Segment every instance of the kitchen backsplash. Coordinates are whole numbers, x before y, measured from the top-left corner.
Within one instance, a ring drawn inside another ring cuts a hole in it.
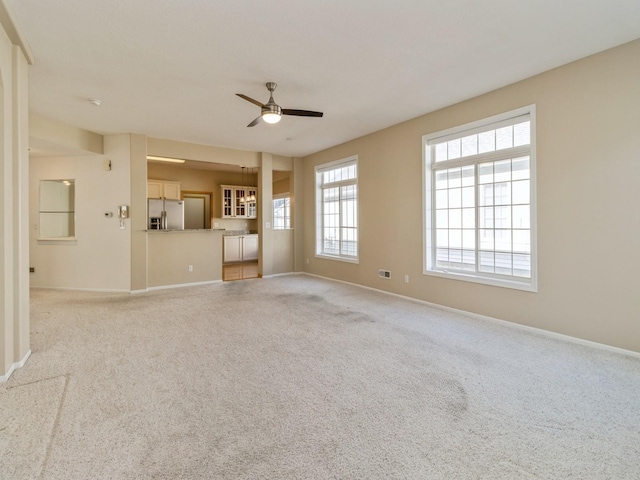
[[[258,226],[256,219],[232,219],[212,218],[212,228],[223,228],[229,230],[243,232],[253,231],[257,230]],[[218,224],[216,227],[216,223]]]

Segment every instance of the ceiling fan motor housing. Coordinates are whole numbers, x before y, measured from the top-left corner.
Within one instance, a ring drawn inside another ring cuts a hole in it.
[[[269,102],[261,108],[261,111],[262,115],[268,114],[270,113],[275,114],[281,116],[282,114],[282,110],[280,106],[274,103]]]

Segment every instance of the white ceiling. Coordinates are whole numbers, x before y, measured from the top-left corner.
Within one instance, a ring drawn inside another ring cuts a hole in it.
[[[487,92],[541,72],[640,37],[640,1],[636,0],[321,0],[45,0],[4,0],[36,59],[30,70],[30,107],[33,112],[99,133],[140,133],[148,136],[292,156],[303,156]],[[280,107],[324,111],[324,118],[284,117],[279,124],[246,127],[259,113],[259,108],[234,95],[241,92],[266,104],[268,94],[264,82],[278,82],[275,98]],[[90,97],[103,100],[100,108],[90,104]]]

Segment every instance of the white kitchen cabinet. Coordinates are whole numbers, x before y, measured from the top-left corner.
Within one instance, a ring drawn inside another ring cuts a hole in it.
[[[181,194],[181,186],[180,182],[153,180],[147,180],[147,198],[155,199],[159,199],[163,198],[167,199],[180,200]]]
[[[223,236],[223,259],[224,263],[233,263],[242,261],[242,237],[238,236]]]
[[[247,187],[247,195],[255,199],[251,201],[246,202],[246,214],[247,218],[251,218],[253,219],[257,218],[257,187]]]
[[[248,218],[250,219],[257,218],[257,201],[246,201],[247,197],[253,195],[257,197],[257,187],[245,186],[237,186],[221,185],[222,198],[221,201],[221,218]]]
[[[258,234],[251,235],[245,235],[243,239],[242,249],[243,257],[242,255],[243,261],[253,261],[258,259]]]
[[[258,234],[249,234],[247,235],[231,235],[223,236],[223,263],[234,263],[246,261],[254,261],[258,259]]]

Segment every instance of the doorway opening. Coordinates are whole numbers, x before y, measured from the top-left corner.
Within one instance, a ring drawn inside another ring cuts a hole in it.
[[[184,230],[195,229],[211,229],[211,223],[212,192],[192,191],[182,191],[181,196],[184,202]]]

